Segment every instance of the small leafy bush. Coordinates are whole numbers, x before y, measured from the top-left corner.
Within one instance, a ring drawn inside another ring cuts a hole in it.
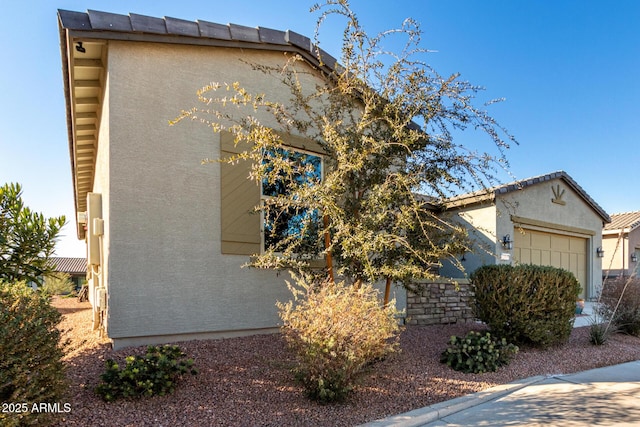
[[[519,344],[528,344],[538,347],[545,347],[566,342],[571,334],[575,312],[576,300],[580,290],[579,282],[571,272],[553,267],[529,265],[488,265],[478,268],[471,276],[472,288],[474,292],[474,310],[477,317],[488,325],[492,334],[506,338],[508,342]]]
[[[41,291],[44,293],[51,296],[56,295],[65,295],[70,294],[75,291],[75,286],[71,280],[70,275],[66,273],[57,272],[50,275],[45,276],[43,286],[42,284]]]
[[[449,347],[441,354],[441,362],[446,364],[454,370],[466,373],[479,373],[492,372],[496,371],[499,367],[507,365],[512,358],[518,351],[518,347],[512,344],[508,344],[505,338],[497,340],[488,332],[484,334],[475,331],[471,331],[464,337],[452,336],[449,343]]]
[[[63,360],[65,343],[61,341],[61,333],[57,328],[62,316],[50,303],[49,298],[33,290],[23,282],[9,283],[0,281],[0,402],[12,403],[59,403],[65,395],[67,385]],[[6,426],[29,425],[41,425],[46,423],[48,413],[25,412],[21,413],[0,413],[0,425]]]
[[[126,356],[126,365],[122,370],[112,358],[106,361],[106,371],[101,375],[102,383],[96,387],[96,392],[106,401],[110,402],[122,398],[162,395],[170,394],[174,391],[177,378],[188,372],[196,376],[197,371],[193,366],[193,359],[182,359],[185,355],[177,345],[166,345],[161,347],[153,346],[148,346],[145,356]]]
[[[397,349],[400,327],[396,318],[395,300],[386,307],[382,307],[378,292],[369,284],[363,284],[359,287],[349,286],[342,283],[314,283],[311,278],[292,274],[298,287],[288,284],[294,295],[295,305],[293,300],[285,304],[278,303],[279,313],[284,323],[282,329],[285,338],[297,359],[296,376],[303,384],[309,397],[322,403],[326,403],[345,399],[366,367]]]
[[[621,278],[609,281],[604,285],[600,299],[599,313],[604,317],[611,320],[619,332],[625,333],[636,336],[640,336],[640,279],[635,278]]]

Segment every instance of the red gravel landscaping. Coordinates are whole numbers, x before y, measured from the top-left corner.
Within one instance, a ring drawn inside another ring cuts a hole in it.
[[[454,371],[439,362],[440,353],[446,348],[451,335],[465,335],[471,328],[478,329],[482,325],[457,325],[418,327],[408,327],[401,335],[401,352],[375,365],[356,388],[347,402],[333,405],[321,405],[308,400],[290,372],[294,362],[279,334],[177,343],[194,362],[200,373],[196,376],[185,375],[172,395],[134,400],[122,400],[111,403],[103,402],[93,391],[104,368],[104,361],[110,357],[122,362],[127,355],[144,353],[145,346],[112,352],[108,343],[91,330],[89,304],[72,299],[55,298],[53,303],[65,316],[61,327],[73,343],[65,360],[68,367],[70,413],[57,415],[57,425],[66,426],[351,426],[411,410],[535,375],[564,374],[640,359],[640,338],[615,334],[606,345],[599,347],[589,344],[589,327],[575,328],[567,344],[547,350],[522,349],[509,365],[494,373],[478,374],[465,374]]]

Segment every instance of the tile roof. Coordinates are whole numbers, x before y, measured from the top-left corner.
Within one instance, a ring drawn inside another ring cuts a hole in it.
[[[449,207],[459,207],[487,200],[494,200],[496,196],[523,189],[530,186],[556,179],[562,179],[587,202],[595,212],[599,214],[606,223],[611,222],[611,218],[601,206],[595,202],[579,184],[564,171],[557,171],[551,173],[537,176],[505,184],[494,187],[489,189],[461,195],[450,198],[445,204]]]
[[[87,262],[86,258],[55,257],[51,257],[50,260],[56,267],[56,271],[68,273],[73,274],[80,274],[86,273],[87,269]]]
[[[634,212],[617,213],[611,215],[611,222],[604,227],[604,231],[614,231],[618,232],[622,230],[629,232],[635,229],[640,226],[640,211],[636,211]]]
[[[234,24],[220,24],[200,20],[190,21],[168,17],[160,18],[135,14],[123,15],[92,10],[85,12],[58,10],[58,19],[69,144],[76,213],[86,212],[87,208],[87,194],[93,189],[97,151],[101,114],[107,70],[106,63],[110,41],[123,41],[157,43],[172,45],[207,46],[224,48],[261,50],[297,54],[311,65],[326,75],[344,71],[335,58],[313,43],[310,38],[289,30],[283,31],[260,27],[255,28]],[[77,237],[82,241],[85,237],[85,231],[81,224],[76,222]]]
[[[289,30],[283,31],[260,27],[250,27],[234,24],[220,24],[201,20],[191,21],[168,17],[160,18],[135,14],[123,15],[92,10],[81,12],[58,10],[60,28],[73,33],[77,37],[84,35],[92,38],[155,41],[169,43],[211,45],[231,47],[250,47],[258,49],[285,50],[295,50],[317,63],[318,57],[331,70],[335,69],[337,62],[335,58],[314,44],[310,38]]]

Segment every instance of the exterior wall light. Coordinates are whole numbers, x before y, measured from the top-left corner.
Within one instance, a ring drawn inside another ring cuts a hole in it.
[[[636,253],[632,253],[631,256],[631,262],[635,262],[634,263],[638,261],[638,257],[637,257]]]
[[[604,256],[604,249],[603,251],[602,247],[598,247],[596,250],[597,255],[599,258],[603,258]]]
[[[79,41],[78,43],[77,41],[76,47],[75,47],[77,51],[81,53],[85,53],[86,51],[86,50],[83,46],[83,42]]]
[[[511,239],[509,234],[508,234],[504,236],[501,242],[503,246],[504,249],[511,250],[513,246],[513,242]]]

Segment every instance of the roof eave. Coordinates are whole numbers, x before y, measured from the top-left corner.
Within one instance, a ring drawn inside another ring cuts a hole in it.
[[[76,216],[79,210],[78,195],[76,179],[76,169],[74,149],[75,139],[73,131],[73,123],[72,102],[70,98],[71,88],[69,74],[69,57],[67,53],[69,48],[69,40],[68,30],[64,29],[59,15],[58,18],[61,54],[62,62],[63,85],[65,100],[69,153],[70,153],[71,176],[74,196],[74,205]],[[76,232],[78,240],[84,240],[85,236],[85,231],[83,226],[74,218],[76,225]]]

